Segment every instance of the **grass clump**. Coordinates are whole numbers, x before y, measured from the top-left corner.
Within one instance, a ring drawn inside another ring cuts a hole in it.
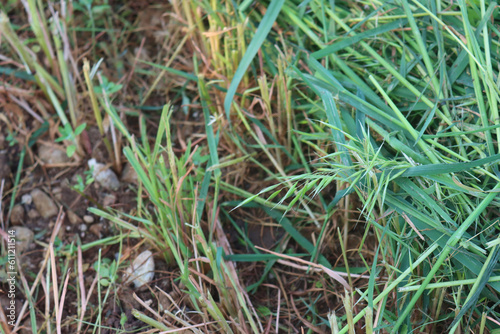
[[[490,51],[496,48],[490,32],[493,28],[489,20],[496,9],[494,4],[466,9],[465,3],[443,7],[404,2],[383,5],[374,13],[359,20],[340,5],[335,11],[323,6],[324,19],[301,29],[306,35],[313,29],[325,32],[329,24],[336,23],[340,30],[328,36],[328,40],[340,39],[329,45],[311,38],[313,51],[306,59],[309,72],[295,68],[295,74],[322,100],[322,106],[310,106],[325,111],[337,154],[321,156],[322,166],[317,173],[298,177],[295,185],[303,184],[304,189],[321,187],[335,181],[345,189],[337,194],[332,204],[355,191],[364,204],[360,209],[367,224],[365,238],[372,228],[380,242],[365,294],[366,309],[378,308],[376,328],[386,328],[391,332],[408,331],[414,327],[434,331],[440,322],[447,323],[453,333],[458,328],[480,328],[483,313],[499,316],[488,305],[494,305],[499,291],[494,282],[488,283],[492,290],[485,290],[486,282],[495,275],[498,250],[490,243],[497,239],[498,220],[493,213],[498,204],[498,158],[496,96],[497,87],[492,65],[496,56]],[[429,288],[429,282],[452,281],[475,278],[475,285],[446,290],[450,299],[442,298],[443,291]],[[384,296],[398,282],[397,304],[391,305],[374,296]],[[382,267],[388,279],[383,288],[375,283]],[[301,14],[287,7],[285,12],[292,21]],[[313,22],[313,13],[300,16],[303,21]],[[385,10],[384,24],[380,26],[376,19]],[[365,27],[360,33],[346,22],[358,22],[354,27]],[[410,292],[402,287],[409,285],[419,286]],[[353,319],[358,322],[366,312],[362,311]],[[417,260],[424,261],[423,266],[415,266]],[[496,327],[494,320],[489,326]]]

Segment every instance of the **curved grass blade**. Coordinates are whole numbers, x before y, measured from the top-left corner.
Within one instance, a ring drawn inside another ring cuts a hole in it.
[[[469,162],[458,163],[448,164],[432,164],[412,167],[408,168],[405,172],[401,174],[401,177],[421,176],[441,174],[446,174],[464,171],[467,170],[500,160],[500,153],[492,156],[485,158]]]
[[[250,44],[237,69],[229,87],[227,94],[224,101],[224,107],[228,121],[230,122],[230,107],[238,86],[251,62],[269,33],[285,1],[283,0],[273,0],[270,4]]]
[[[422,138],[427,139],[439,138],[448,137],[452,137],[464,135],[477,133],[480,132],[484,132],[500,128],[500,125],[493,125],[491,126],[483,127],[478,129],[466,131],[445,133],[444,132],[433,135],[423,135]]]
[[[332,95],[329,91],[321,90],[321,98],[323,102],[329,123],[333,126],[337,128],[338,130],[331,129],[333,137],[337,147],[337,152],[342,152],[341,159],[345,166],[351,166],[352,164],[347,150],[345,147],[346,142],[343,133],[339,130],[342,129],[342,125],[336,105]]]
[[[408,19],[401,19],[395,21],[361,33],[355,35],[344,39],[329,46],[321,50],[315,52],[310,55],[316,59],[324,57],[330,54],[335,52],[346,48],[361,41],[366,38],[376,36],[383,33],[402,27],[407,23]]]

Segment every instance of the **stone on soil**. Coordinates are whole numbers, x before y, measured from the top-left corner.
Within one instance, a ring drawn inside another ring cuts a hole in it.
[[[70,160],[65,151],[61,149],[56,146],[46,145],[40,145],[38,149],[38,155],[43,162],[49,164],[63,164],[69,162]]]
[[[153,255],[151,251],[147,250],[138,255],[129,268],[127,268],[126,272],[128,276],[126,284],[133,282],[135,287],[139,288],[148,283],[153,279],[154,275],[155,265]]]
[[[93,176],[97,183],[98,183],[104,188],[114,190],[119,189],[120,183],[115,173],[111,169],[106,167],[106,165],[99,163],[94,159],[90,159],[88,162],[89,169],[93,167]]]
[[[23,223],[24,219],[25,212],[23,206],[19,204],[18,204],[13,207],[10,218],[10,222],[14,225],[19,225]]]
[[[24,194],[21,199],[22,204],[29,205],[32,203],[32,196],[29,194]]]
[[[34,189],[31,193],[32,198],[36,208],[40,215],[44,218],[49,218],[58,214],[58,209],[53,200],[45,193],[39,189]]]
[[[40,217],[40,215],[36,209],[32,209],[28,211],[28,214],[27,214],[30,219],[35,219]]]
[[[94,221],[94,220],[93,216],[89,215],[85,215],[83,218],[83,221],[88,224],[92,224]]]
[[[107,194],[102,201],[102,205],[105,207],[111,206],[111,205],[115,204],[117,199],[115,195],[113,194]]]
[[[53,188],[52,189],[52,194],[55,199],[59,201],[61,201],[63,199],[62,188],[60,187],[55,187]]]
[[[103,227],[103,223],[97,223],[99,224],[94,224],[90,226],[89,231],[93,234],[99,238],[103,237],[101,232]]]
[[[138,177],[136,172],[130,163],[126,163],[123,170],[121,178],[121,181],[126,183],[130,183],[137,184],[138,180]]]
[[[12,228],[15,232],[16,244],[16,252],[21,253],[23,253],[30,248],[28,247],[33,243],[34,237],[34,232],[29,229],[25,227],[19,226],[15,226]]]
[[[69,221],[72,225],[76,225],[82,222],[82,219],[72,211],[70,210],[67,211],[67,216]]]

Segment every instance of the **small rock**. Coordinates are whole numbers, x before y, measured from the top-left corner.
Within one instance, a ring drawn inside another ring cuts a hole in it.
[[[67,211],[67,216],[69,221],[72,225],[76,225],[82,223],[82,219],[72,211],[70,210]]]
[[[135,287],[139,288],[148,283],[153,279],[154,275],[155,265],[153,255],[151,251],[147,250],[138,255],[131,265],[126,271],[128,277],[126,281],[126,285],[133,281]]]
[[[112,205],[116,202],[116,196],[112,194],[107,194],[104,198],[102,202],[102,204],[104,207],[108,207]]]
[[[104,188],[114,190],[119,189],[120,183],[115,173],[110,169],[106,167],[106,165],[99,163],[94,159],[89,159],[88,164],[89,168],[93,168],[93,176],[96,181]]]
[[[93,216],[88,215],[84,215],[86,216],[83,216],[83,221],[88,224],[92,224],[94,221],[94,220]]]
[[[15,231],[16,245],[16,251],[19,253],[23,253],[27,250],[28,250],[34,239],[34,232],[29,229],[25,227],[19,226],[14,226],[13,229]]]
[[[90,226],[89,231],[99,238],[102,238],[102,233],[101,233],[103,226],[103,224],[102,223],[98,223]]]
[[[28,211],[28,217],[31,219],[35,219],[39,217],[40,217],[40,215],[37,210],[33,209],[32,209]]]
[[[38,149],[38,154],[40,158],[44,163],[51,164],[63,164],[69,162],[70,160],[65,151],[56,146],[48,145],[40,145]]]
[[[79,230],[83,232],[87,231],[88,228],[86,224],[82,224],[79,226]]]
[[[31,205],[32,201],[32,196],[29,194],[24,194],[21,199],[21,203],[27,205]]]
[[[136,172],[130,163],[126,163],[123,170],[121,178],[122,183],[123,182],[137,184],[138,182],[138,177]]]
[[[25,212],[23,206],[19,204],[18,204],[14,206],[11,213],[10,220],[13,225],[19,225],[23,223],[24,219]]]
[[[53,200],[46,194],[42,191],[38,189],[34,189],[31,193],[32,198],[35,205],[38,211],[43,218],[48,218],[54,216],[58,214],[58,209]]]
[[[61,201],[62,199],[62,188],[60,187],[56,187],[52,188],[52,194],[56,200]]]

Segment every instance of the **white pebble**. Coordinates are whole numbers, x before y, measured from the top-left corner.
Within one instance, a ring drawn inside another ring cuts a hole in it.
[[[27,194],[23,195],[21,200],[22,204],[30,205],[32,202],[32,196],[30,194]]]
[[[89,159],[88,164],[89,168],[93,168],[93,177],[103,188],[115,190],[119,188],[120,183],[115,173],[111,169],[106,167],[106,165],[99,163],[94,159]]]
[[[83,215],[83,219],[85,223],[90,224],[94,222],[94,218],[93,217],[89,215],[85,215],[84,217]]]
[[[148,283],[153,279],[154,275],[155,265],[153,255],[151,251],[147,250],[138,255],[131,265],[126,271],[128,277],[126,281],[126,284],[133,282],[136,288],[139,288]]]

